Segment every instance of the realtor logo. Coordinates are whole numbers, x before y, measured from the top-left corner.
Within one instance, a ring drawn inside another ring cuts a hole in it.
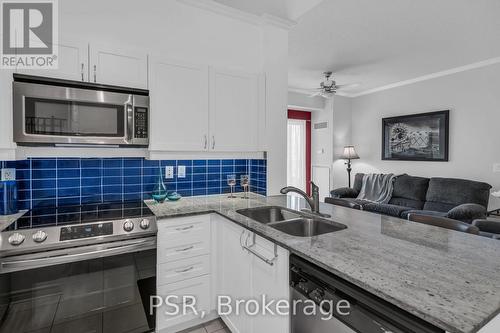
[[[2,32],[2,49],[0,67],[6,69],[57,69],[57,34],[58,30],[57,21],[57,0],[32,0],[28,1],[16,0],[3,0],[1,3]]]

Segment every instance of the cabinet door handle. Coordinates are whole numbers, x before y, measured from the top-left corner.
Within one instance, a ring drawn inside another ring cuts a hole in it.
[[[213,134],[212,139],[212,150],[216,149],[215,148],[215,137]]]
[[[94,64],[93,69],[94,83],[96,83],[96,64],[95,66]]]
[[[83,83],[84,80],[84,63],[81,63],[81,79]]]
[[[194,228],[194,225],[189,225],[191,226],[184,227],[176,228],[177,231],[183,231],[188,230]]]
[[[183,269],[179,270],[175,270],[176,273],[185,273],[190,271],[194,269],[194,266],[190,266],[190,267]]]
[[[178,252],[184,252],[190,250],[194,248],[194,245],[191,245],[191,246],[184,248],[175,250]]]
[[[204,136],[204,149],[207,149],[208,139],[206,133]]]

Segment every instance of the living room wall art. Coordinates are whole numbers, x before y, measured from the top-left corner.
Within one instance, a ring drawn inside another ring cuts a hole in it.
[[[449,141],[449,110],[442,111],[416,114],[385,118],[382,119],[382,160],[388,160],[425,161],[448,161]]]

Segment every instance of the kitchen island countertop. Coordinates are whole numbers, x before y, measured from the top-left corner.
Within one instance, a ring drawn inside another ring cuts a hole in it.
[[[252,194],[250,199],[230,199],[223,195],[213,196],[187,197],[177,202],[156,203],[151,200],[145,201],[161,223],[168,223],[168,218],[211,213],[216,213],[276,243],[294,253],[432,324],[452,333],[475,333],[500,311],[500,241],[367,212],[322,203],[319,211],[332,215],[331,220],[347,225],[347,229],[335,232],[307,238],[292,236],[236,213],[237,209],[274,205],[299,210],[306,207],[305,199],[292,195],[264,196]]]

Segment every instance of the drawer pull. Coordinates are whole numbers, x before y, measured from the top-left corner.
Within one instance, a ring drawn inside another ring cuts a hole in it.
[[[176,249],[177,252],[182,252],[190,250],[194,248],[194,245],[191,245],[191,246],[184,248],[180,249]]]
[[[191,266],[185,269],[179,270],[174,271],[177,273],[185,273],[190,271],[194,269],[194,266]]]
[[[177,231],[183,231],[191,229],[195,226],[194,225],[190,225],[190,226],[180,228],[176,228]]]

